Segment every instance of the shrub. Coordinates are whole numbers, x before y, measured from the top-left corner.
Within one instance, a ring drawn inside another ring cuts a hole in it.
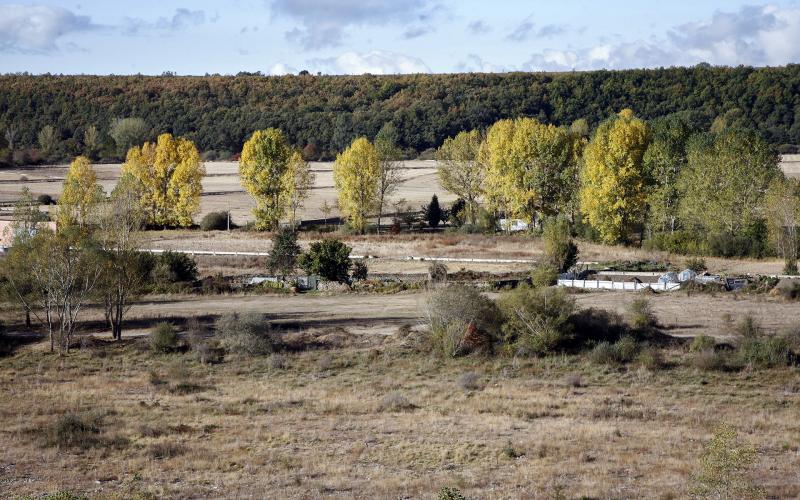
[[[458,489],[454,488],[447,487],[443,487],[438,494],[438,500],[466,500],[466,498]]]
[[[636,359],[639,364],[648,370],[655,371],[663,368],[665,364],[661,350],[652,346],[648,346],[640,351]]]
[[[97,436],[100,431],[97,418],[86,416],[82,417],[74,414],[67,414],[60,417],[53,426],[48,437],[48,445],[63,448],[89,448],[95,446],[97,442]]]
[[[228,228],[229,213],[226,211],[222,211],[218,212],[210,212],[204,216],[200,223],[200,227],[202,231],[225,230]],[[231,228],[236,227],[231,221]]]
[[[577,263],[578,255],[578,248],[572,240],[570,226],[569,222],[565,218],[559,217],[549,219],[545,222],[543,234],[544,252],[544,261],[554,267],[560,272],[566,272]]]
[[[756,498],[764,495],[759,489],[751,484],[747,475],[748,469],[756,461],[756,450],[739,442],[736,431],[730,426],[722,424],[715,431],[713,437],[706,447],[700,462],[700,472],[693,478],[695,483],[692,493],[700,498]]]
[[[441,289],[430,293],[427,300],[425,313],[429,327],[425,340],[429,351],[448,357],[455,357],[478,351],[489,351],[497,337],[500,314],[495,304],[473,288],[459,285]]]
[[[719,371],[727,369],[727,356],[725,353],[716,351],[713,349],[705,349],[694,354],[691,359],[691,365],[697,369],[703,371]]]
[[[404,395],[398,392],[391,392],[382,399],[380,404],[378,410],[382,412],[396,412],[409,411],[417,408],[416,405],[412,404]]]
[[[349,256],[352,249],[337,239],[328,239],[320,242],[316,242],[312,243],[309,251],[301,255],[299,259],[299,266],[310,275],[318,275],[327,280],[346,283],[349,279],[348,272],[351,266],[351,261]]]
[[[648,299],[644,298],[637,298],[628,305],[628,322],[633,329],[641,331],[647,331],[657,326],[658,322],[657,318]]]
[[[162,323],[157,324],[150,334],[150,344],[151,348],[154,352],[165,353],[171,352],[177,347],[178,341],[178,337],[172,325],[163,321]]]
[[[705,259],[701,257],[693,257],[688,259],[687,259],[685,264],[687,269],[700,273],[706,271],[707,267]]]
[[[446,283],[448,279],[448,269],[446,265],[440,262],[432,262],[428,268],[428,278],[429,282],[434,283]]]
[[[171,283],[195,281],[197,278],[197,266],[194,258],[185,253],[168,251],[157,257],[153,271],[155,280],[162,283]]]
[[[736,326],[736,333],[743,338],[755,338],[761,336],[761,326],[757,319],[748,314],[744,316]]]
[[[467,390],[478,390],[482,388],[479,375],[474,372],[467,372],[458,377],[458,384],[462,389]]]
[[[761,368],[771,368],[787,365],[791,358],[791,353],[787,339],[783,337],[775,336],[770,337],[744,338],[739,345],[736,353],[737,361],[743,365],[749,365]]]
[[[187,451],[185,446],[178,443],[170,442],[166,442],[162,443],[157,443],[150,446],[148,453],[153,459],[163,459],[176,457],[182,455]]]
[[[716,344],[716,341],[713,337],[705,335],[700,335],[695,337],[694,338],[689,347],[690,352],[699,352],[709,350],[713,350]]]
[[[557,268],[551,264],[547,263],[539,263],[531,272],[531,278],[534,287],[549,287],[557,284],[559,273]]]
[[[225,313],[216,322],[216,332],[220,339],[220,344],[226,351],[237,354],[253,356],[269,354],[274,351],[275,345],[271,333],[271,328],[264,315],[253,313],[240,314],[236,313]]]
[[[55,204],[55,200],[50,195],[46,194],[42,194],[37,197],[37,202],[41,205],[53,205]]]
[[[590,354],[590,359],[597,364],[603,364],[610,365],[624,363],[628,363],[634,360],[639,352],[639,345],[635,339],[629,336],[625,336],[613,344],[606,341],[597,344]]]
[[[351,278],[355,281],[362,281],[368,279],[368,268],[365,262],[361,261],[354,261],[352,264]]]
[[[434,194],[431,199],[430,203],[423,207],[424,212],[426,221],[429,227],[433,228],[437,228],[442,219],[443,214],[436,194]]]
[[[282,228],[273,233],[272,242],[272,247],[267,262],[267,267],[271,272],[280,274],[284,276],[294,273],[297,263],[298,256],[301,252],[301,249],[297,242],[297,232],[291,228]]]
[[[534,288],[523,286],[501,296],[498,303],[504,322],[502,327],[506,343],[516,354],[527,355],[544,355],[557,348],[571,334],[571,326],[569,320],[575,309],[575,301],[564,289],[550,288]]]
[[[608,311],[601,309],[588,308],[575,313],[571,318],[571,322],[573,326],[573,340],[577,347],[594,344],[601,341],[614,342],[627,333],[627,327],[621,316],[617,313],[613,311]]]

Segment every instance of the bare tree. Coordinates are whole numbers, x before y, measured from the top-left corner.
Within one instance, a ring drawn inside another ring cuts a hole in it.
[[[13,124],[9,124],[5,127],[4,136],[6,141],[8,145],[8,149],[13,152],[15,148],[16,144],[16,140],[18,133],[17,127]]]
[[[769,230],[777,250],[785,260],[784,274],[796,275],[798,271],[797,266],[798,252],[798,226],[800,222],[800,183],[795,179],[779,176],[770,184],[765,197],[765,213]]]
[[[389,197],[397,191],[399,185],[402,181],[401,166],[401,153],[392,141],[388,139],[376,138],[375,146],[379,157],[379,179],[377,187],[377,206],[378,210],[377,229],[379,235],[383,216],[384,208],[387,203]]]

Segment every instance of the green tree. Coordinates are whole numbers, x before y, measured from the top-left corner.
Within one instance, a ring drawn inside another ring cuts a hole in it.
[[[577,246],[572,239],[571,231],[569,222],[562,217],[555,217],[545,221],[543,234],[544,254],[544,263],[553,267],[562,273],[569,271],[577,262],[578,254],[578,250]]]
[[[486,173],[486,167],[477,159],[483,139],[477,129],[470,132],[461,132],[452,138],[447,138],[436,153],[438,177],[443,188],[464,200],[467,220],[475,225],[479,206],[479,201],[483,194],[483,184]]]
[[[309,198],[316,179],[315,173],[310,169],[309,165],[304,159],[301,153],[294,151],[289,159],[289,169],[291,178],[291,182],[288,205],[290,213],[291,223],[292,229],[298,224],[297,211],[305,206],[305,201]]]
[[[37,140],[43,156],[48,160],[52,160],[57,152],[59,144],[59,138],[57,133],[53,126],[47,125],[38,132]]]
[[[638,224],[642,223],[645,213],[647,193],[647,178],[643,163],[643,158],[650,139],[650,132],[646,123],[636,117],[631,110],[625,109],[617,116],[602,123],[585,149],[581,175],[580,201],[581,210],[590,226],[598,231],[603,241],[607,243],[615,243],[627,240],[630,231]]]
[[[366,229],[369,212],[376,207],[378,190],[381,173],[379,156],[374,146],[366,138],[362,137],[355,140],[345,151],[338,155],[333,170],[333,174],[338,196],[338,204],[340,209],[348,218],[351,226],[363,234]]]
[[[256,201],[256,207],[253,212],[256,218],[256,229],[261,230],[271,230],[277,228],[289,205],[294,184],[294,173],[290,163],[293,158],[293,153],[284,134],[279,129],[257,130],[244,145],[239,165],[241,183]]]
[[[647,198],[649,209],[648,217],[650,226],[656,232],[673,232],[676,228],[680,195],[678,181],[680,174],[687,162],[686,148],[691,132],[687,122],[677,117],[655,120],[652,125],[653,134],[652,140],[644,155],[644,167],[648,177],[648,182],[652,187]]]
[[[299,259],[299,265],[304,271],[310,275],[318,275],[324,279],[346,283],[349,281],[349,270],[351,266],[350,254],[352,249],[340,241],[332,239],[327,239],[322,241],[312,243],[308,252],[302,254]]]
[[[139,194],[135,180],[128,176],[122,178],[112,192],[108,203],[104,204],[99,215],[96,235],[100,244],[100,261],[103,273],[98,286],[98,292],[105,306],[107,320],[111,329],[113,339],[122,340],[124,318],[130,308],[133,300],[143,292],[150,276],[149,255],[140,252],[140,232],[143,228],[146,217],[139,203]]]
[[[101,140],[100,133],[94,125],[90,125],[84,132],[83,140],[84,148],[84,155],[91,160],[92,159],[96,159],[101,147]]]
[[[274,233],[272,239],[272,247],[267,262],[267,267],[272,273],[276,273],[285,276],[292,274],[297,266],[297,261],[301,251],[297,241],[297,232],[292,228],[281,228]]]
[[[119,155],[123,155],[132,148],[139,146],[146,142],[151,136],[150,128],[142,118],[130,117],[128,118],[118,119],[113,122],[110,128],[109,134],[115,142],[117,149]]]
[[[687,163],[680,177],[681,200],[679,214],[686,224],[696,230],[704,230],[713,234],[739,235],[761,219],[765,193],[771,181],[779,174],[778,159],[766,143],[753,132],[734,129],[727,129],[718,134],[696,136],[691,140],[687,150]]]
[[[424,207],[425,219],[429,227],[433,228],[437,228],[442,219],[442,211],[436,194],[434,194],[431,199],[428,205]]]

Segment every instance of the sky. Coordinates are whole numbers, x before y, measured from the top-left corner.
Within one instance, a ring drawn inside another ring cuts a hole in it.
[[[241,71],[275,74],[296,73],[301,70],[326,74],[366,74],[538,71],[559,71],[690,66],[696,64],[774,66],[800,62],[800,0],[776,0],[769,2],[726,0],[544,0],[182,0],[68,0],[21,4],[0,0],[0,73],[127,74],[160,74],[168,71],[182,75],[235,74]]]

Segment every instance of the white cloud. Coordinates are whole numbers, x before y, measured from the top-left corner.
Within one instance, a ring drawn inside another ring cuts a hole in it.
[[[431,73],[430,69],[421,59],[391,52],[377,51],[372,51],[367,53],[351,52],[346,52],[335,58],[323,59],[315,59],[311,61],[312,66],[326,74],[350,74],[357,75],[367,73],[379,75],[390,74],[402,74]]]
[[[412,38],[425,34],[433,30],[432,21],[444,8],[434,0],[407,0],[403,1],[389,0],[271,0],[271,8],[274,15],[289,17],[300,22],[301,26],[286,32],[287,40],[302,45],[306,50],[310,50],[341,45],[347,29],[354,26],[397,25],[407,28],[403,37]]]
[[[295,68],[287,65],[283,63],[279,63],[272,66],[269,71],[269,75],[280,76],[299,73],[297,72],[299,71]]]
[[[170,32],[180,31],[189,27],[203,25],[207,19],[204,10],[191,10],[179,7],[171,17],[159,17],[154,23],[140,18],[125,18],[123,29],[126,34],[131,35],[136,35],[145,32],[159,31],[167,33]]]
[[[601,69],[646,68],[674,66],[689,66],[704,62],[716,65],[781,65],[800,61],[800,7],[781,7],[773,5],[744,7],[737,12],[717,12],[708,20],[684,24],[673,28],[666,36],[648,41],[606,43],[581,49],[552,49],[533,54],[523,66],[526,70],[560,71]]]
[[[482,73],[500,73],[509,71],[509,68],[491,63],[484,60],[476,54],[469,54],[465,60],[458,63],[455,68],[457,72]]]
[[[0,6],[0,52],[45,52],[57,50],[56,42],[62,37],[71,33],[87,31],[95,28],[88,16],[79,16],[64,8],[42,5],[26,5],[9,4]]]

